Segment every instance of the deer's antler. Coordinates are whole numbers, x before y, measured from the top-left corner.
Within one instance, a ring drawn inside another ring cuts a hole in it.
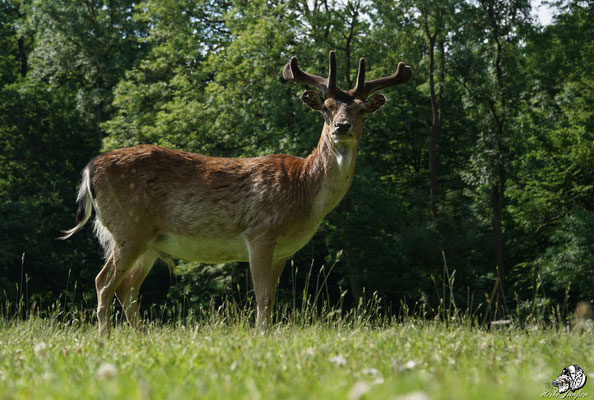
[[[327,79],[303,71],[297,66],[297,57],[291,57],[290,61],[284,66],[283,72],[283,76],[286,80],[312,85],[320,89],[325,97],[329,97],[336,93],[337,89],[336,82],[336,59],[334,50],[329,52],[329,73]]]
[[[412,69],[404,63],[402,61],[398,64],[396,72],[392,75],[368,81],[365,81],[365,58],[360,58],[356,84],[354,88],[349,93],[356,98],[364,100],[373,92],[385,88],[397,85],[404,83],[410,79],[412,75]]]

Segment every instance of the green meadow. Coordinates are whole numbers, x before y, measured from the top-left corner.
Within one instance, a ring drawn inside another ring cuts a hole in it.
[[[143,332],[132,331],[125,323],[117,323],[109,339],[99,339],[95,323],[34,317],[24,321],[6,318],[0,322],[0,399],[381,399],[534,399],[559,396],[551,383],[566,365],[577,364],[591,377],[594,370],[594,341],[591,334],[572,333],[563,328],[547,328],[537,325],[520,328],[513,324],[495,329],[480,328],[462,321],[449,323],[405,318],[391,321],[375,322],[353,314],[347,318],[329,318],[310,321],[287,320],[275,325],[265,334],[257,334],[247,315],[229,319],[217,315],[205,321],[180,320],[176,322],[148,324]],[[588,382],[584,388],[570,395],[591,396],[593,384]]]

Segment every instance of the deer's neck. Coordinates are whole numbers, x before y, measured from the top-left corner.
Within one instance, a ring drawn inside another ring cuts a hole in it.
[[[305,175],[310,192],[315,213],[323,217],[337,205],[347,192],[351,184],[354,173],[358,146],[359,135],[355,135],[355,139],[348,141],[334,141],[325,126],[318,145],[305,161],[307,171]]]

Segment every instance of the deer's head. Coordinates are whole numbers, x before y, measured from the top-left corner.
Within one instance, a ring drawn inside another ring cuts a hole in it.
[[[333,50],[329,54],[329,71],[328,78],[324,78],[304,72],[298,67],[296,57],[292,57],[283,70],[283,75],[285,79],[315,86],[320,90],[321,94],[313,90],[307,90],[302,94],[301,99],[308,107],[322,113],[325,120],[324,133],[331,136],[333,142],[352,141],[358,142],[361,134],[362,122],[364,115],[374,113],[383,107],[387,100],[383,94],[371,94],[378,90],[404,83],[409,80],[412,75],[412,69],[402,62],[398,64],[396,71],[393,75],[368,81],[365,81],[365,58],[360,58],[356,84],[353,89],[346,91],[340,89],[336,83],[336,58]]]

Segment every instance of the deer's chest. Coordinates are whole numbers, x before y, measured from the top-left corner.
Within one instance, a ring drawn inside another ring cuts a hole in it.
[[[328,172],[325,180],[314,200],[313,210],[315,216],[321,220],[340,202],[348,190],[352,181],[354,170],[355,158],[351,151],[337,152],[335,161],[328,166]]]

